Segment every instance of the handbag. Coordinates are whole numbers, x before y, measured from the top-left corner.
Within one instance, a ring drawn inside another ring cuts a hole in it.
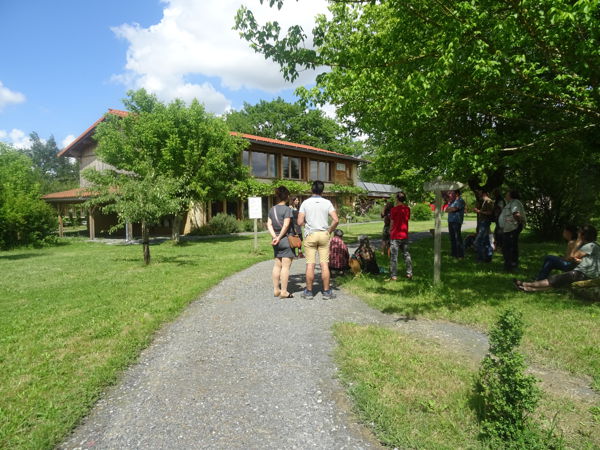
[[[291,248],[301,248],[302,245],[302,241],[299,236],[298,236],[294,234],[288,234],[288,241]]]
[[[302,244],[302,241],[299,236],[290,233],[289,229],[288,232],[287,236],[289,244],[291,249],[297,248],[301,248]],[[273,215],[279,226],[282,227],[282,226],[278,218],[276,209],[273,206]]]

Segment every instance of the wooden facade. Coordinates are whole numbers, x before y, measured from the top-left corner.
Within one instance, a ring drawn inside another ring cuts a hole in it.
[[[325,183],[325,189],[334,184],[353,186],[357,184],[358,164],[363,160],[350,156],[301,144],[245,134],[233,133],[247,140],[251,143],[241,156],[243,164],[250,166],[252,175],[258,180],[270,184],[279,179],[310,183],[318,178]],[[188,212],[186,220],[182,221],[181,233],[186,234],[205,224],[216,214],[223,212],[233,215],[240,219],[247,217],[245,199],[231,199],[221,201],[209,202],[203,205],[193,205]],[[68,146],[60,152],[59,156],[76,158],[80,164],[80,170],[91,167],[101,170],[110,168],[110,166],[98,160],[95,154],[96,143],[92,138],[95,128],[104,118],[97,121]],[[80,189],[44,195],[45,200],[56,206],[59,216],[59,222],[62,223],[62,212],[70,205],[83,203],[91,194],[84,189],[89,185],[86,179],[80,177]],[[88,211],[88,229],[91,240],[99,233],[106,234],[108,230],[115,222],[115,218],[103,215],[98,211]],[[166,218],[163,222],[151,230],[152,234],[167,235],[171,232],[171,218]],[[273,197],[265,197],[263,201],[263,208],[266,212],[273,204]],[[124,116],[128,112],[110,109],[108,113]],[[136,226],[129,230],[136,234]]]

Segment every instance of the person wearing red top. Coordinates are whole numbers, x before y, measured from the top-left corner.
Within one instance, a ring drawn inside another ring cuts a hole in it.
[[[391,210],[390,215],[391,222],[390,229],[391,248],[390,255],[390,269],[391,281],[397,280],[397,263],[399,251],[402,251],[406,268],[406,278],[413,279],[411,254],[409,252],[408,229],[408,223],[410,219],[410,209],[406,204],[406,195],[402,192],[398,192],[396,196],[397,201],[397,205]]]

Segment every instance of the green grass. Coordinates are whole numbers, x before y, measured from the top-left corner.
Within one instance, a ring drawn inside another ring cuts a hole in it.
[[[161,325],[174,319],[190,301],[225,277],[253,264],[272,257],[268,236],[260,235],[261,254],[252,253],[252,236],[207,240],[174,246],[170,242],[151,246],[152,264],[146,267],[142,264],[142,246],[119,246],[70,240],[56,247],[40,249],[23,249],[0,253],[0,272],[2,276],[0,287],[0,448],[52,448],[66,435],[88,411],[106,386],[115,382],[122,370],[133,362]]]
[[[375,326],[360,326],[352,324],[337,324],[333,330],[339,345],[335,355],[342,379],[355,403],[357,411],[363,421],[370,425],[379,440],[391,447],[428,449],[487,448],[478,438],[479,430],[474,407],[473,381],[478,369],[470,357],[449,351],[436,342],[417,339]],[[543,428],[553,428],[558,435],[562,437],[567,448],[600,448],[600,422],[594,417],[594,408],[550,395],[544,394],[536,418]]]
[[[411,245],[411,254],[413,258],[415,278],[412,282],[385,283],[384,276],[372,277],[363,276],[355,278],[345,277],[338,279],[338,284],[363,299],[371,306],[387,313],[416,317],[447,320],[470,325],[485,331],[491,326],[501,311],[509,307],[513,307],[523,312],[527,326],[524,339],[524,350],[531,362],[593,377],[595,389],[600,389],[600,304],[576,299],[567,291],[557,291],[542,293],[525,293],[516,291],[511,282],[513,275],[503,274],[501,256],[495,255],[492,264],[477,264],[469,254],[463,261],[456,261],[444,255],[442,262],[442,286],[432,288],[432,238]],[[550,253],[560,254],[562,248],[559,244],[536,243],[526,235],[521,240],[521,265],[523,278],[533,278],[539,268],[544,255]],[[379,253],[379,264],[386,268],[389,261]],[[444,239],[443,252],[448,253],[449,243]],[[403,269],[403,262],[399,261],[399,270]]]

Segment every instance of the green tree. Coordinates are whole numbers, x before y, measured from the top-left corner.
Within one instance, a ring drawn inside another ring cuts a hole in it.
[[[34,167],[40,175],[41,185],[41,193],[47,193],[70,189],[79,186],[79,167],[77,162],[73,162],[68,158],[61,158],[57,157],[59,150],[53,135],[45,142],[41,140],[37,133],[33,132],[30,134],[31,146],[23,151],[31,160]]]
[[[207,113],[202,105],[195,99],[188,107],[182,100],[176,100],[166,105],[144,90],[130,91],[124,102],[130,114],[124,117],[107,114],[105,121],[98,125],[94,138],[99,142],[95,153],[100,159],[117,169],[138,176],[131,178],[114,178],[118,181],[171,179],[177,181],[178,191],[172,194],[179,200],[179,207],[175,213],[177,219],[189,208],[191,202],[198,202],[225,198],[233,184],[247,177],[248,171],[241,163],[241,152],[247,144],[244,140],[230,135],[224,122]],[[179,219],[174,220],[174,239],[179,240]],[[170,187],[163,192],[172,192]]]
[[[40,183],[39,174],[33,169],[31,159],[19,151],[5,144],[0,142],[0,250],[23,245],[37,245],[49,240],[56,229],[57,222],[54,210],[40,198]]]
[[[232,131],[294,142],[347,154],[356,154],[360,149],[360,145],[353,140],[346,130],[334,120],[326,116],[322,110],[306,108],[301,102],[290,103],[280,98],[270,101],[262,100],[254,106],[245,102],[243,108],[239,111],[231,111],[224,117],[228,126]]]
[[[87,202],[88,206],[101,208],[104,213],[116,213],[119,221],[114,228],[122,227],[128,223],[140,223],[142,230],[143,258],[146,265],[150,263],[151,259],[149,241],[149,225],[158,221],[162,216],[179,213],[181,205],[179,194],[182,188],[182,180],[159,174],[152,170],[145,170],[142,176],[131,173],[121,173],[109,170],[99,171],[92,169],[85,169],[84,176],[93,183],[96,195]]]
[[[416,169],[417,178],[425,179],[440,175],[467,180],[472,187],[485,186],[489,188],[528,180],[531,171],[544,170],[548,154],[555,160],[572,158],[599,172],[600,113],[598,88],[600,60],[600,3],[596,0],[477,1],[403,0],[343,0],[329,2],[330,16],[317,16],[313,42],[307,45],[305,31],[296,26],[283,33],[277,22],[258,25],[250,9],[240,8],[235,25],[255,50],[280,63],[284,77],[293,81],[301,69],[325,67],[312,90],[301,89],[301,95],[315,102],[334,104],[341,118],[355,130],[368,133],[377,145],[376,166],[391,180],[407,169]],[[597,193],[599,176],[589,181],[582,172],[574,175]],[[269,4],[281,6],[283,0],[269,0]],[[551,205],[562,203],[555,197],[548,200]],[[541,195],[548,197],[543,185],[538,187]],[[554,174],[562,174],[563,168],[558,164]],[[539,204],[542,198],[531,198],[532,204]],[[572,182],[557,176],[554,181]]]

